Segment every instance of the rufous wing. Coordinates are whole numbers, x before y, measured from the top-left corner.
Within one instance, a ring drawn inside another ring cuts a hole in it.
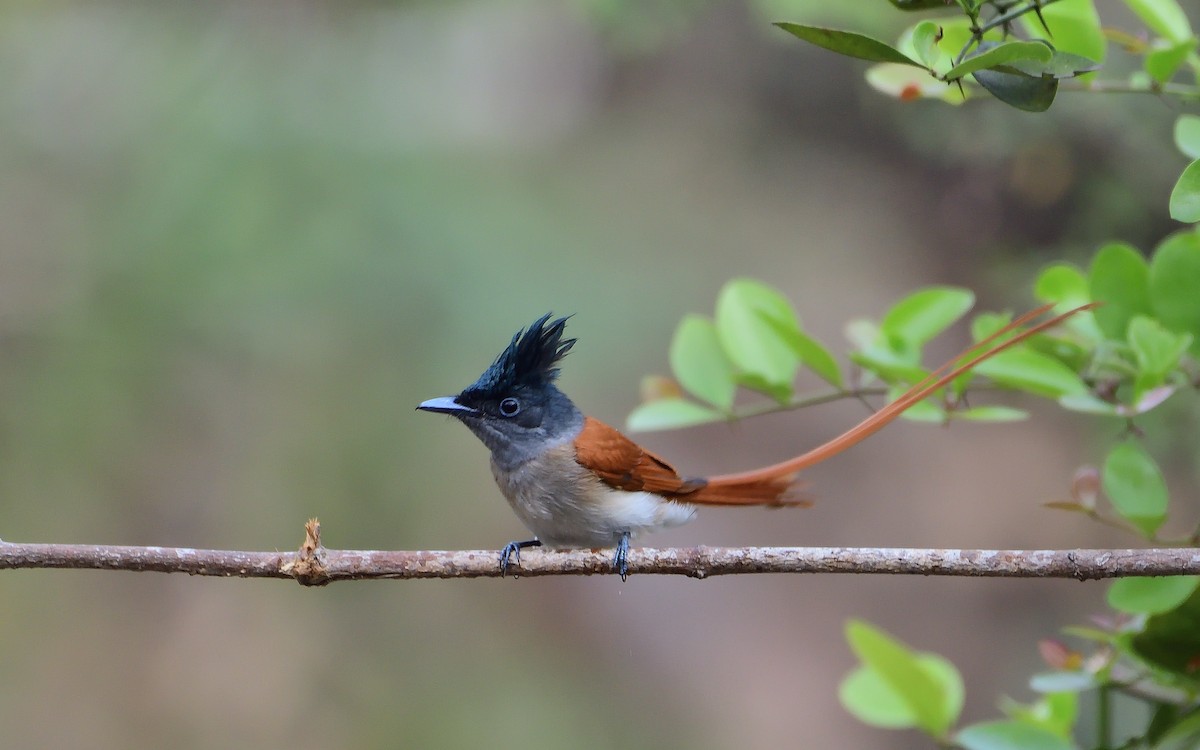
[[[791,478],[774,477],[712,486],[705,478],[682,478],[667,461],[640,446],[609,425],[591,418],[585,418],[585,426],[574,442],[577,460],[610,486],[621,490],[650,492],[687,503],[718,505],[806,505],[810,503],[800,498],[784,498],[792,486]]]
[[[705,485],[704,479],[683,480],[669,463],[638,445],[614,428],[593,418],[587,417],[583,429],[575,440],[577,460],[611,487],[628,491],[644,491],[670,496],[693,492]]]

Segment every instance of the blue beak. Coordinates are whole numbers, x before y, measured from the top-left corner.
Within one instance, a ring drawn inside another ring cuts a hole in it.
[[[423,401],[416,409],[430,412],[450,414],[457,416],[471,416],[481,414],[478,410],[464,405],[457,402],[454,397],[441,397]]]

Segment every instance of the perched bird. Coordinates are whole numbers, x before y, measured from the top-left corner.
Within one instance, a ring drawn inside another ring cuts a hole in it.
[[[584,414],[556,387],[557,365],[577,341],[563,338],[566,317],[551,321],[547,313],[513,337],[510,343],[475,382],[455,396],[425,400],[417,409],[451,415],[463,423],[490,449],[492,474],[515,513],[536,538],[508,543],[500,554],[501,572],[527,547],[616,548],[614,567],[624,580],[630,540],[643,533],[683,524],[695,518],[697,505],[748,506],[803,506],[811,503],[791,494],[797,472],[853,446],[979,363],[1090,306],[1074,309],[1007,338],[1003,338],[1050,310],[1049,304],[1024,315],[938,369],[928,377],[845,433],[793,459],[752,471],[706,478],[681,476],[668,462],[629,439],[616,429]]]

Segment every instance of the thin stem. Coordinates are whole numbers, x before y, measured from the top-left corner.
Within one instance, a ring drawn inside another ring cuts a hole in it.
[[[952,67],[961,63],[965,58],[968,52],[980,41],[980,37],[977,37],[973,32],[973,34],[964,45],[959,52],[954,58],[952,62]]]
[[[1200,545],[1200,524],[1199,522],[1190,535],[1186,538],[1186,542],[1185,546],[1195,546]]]
[[[1185,101],[1200,101],[1200,86],[1171,82],[1161,83],[1154,81],[1138,84],[1125,81],[1092,81],[1065,80],[1060,83],[1061,90],[1094,93],[1125,94],[1149,94],[1172,97]],[[959,65],[971,51],[981,43],[987,33],[998,28],[1006,28],[1023,15],[1034,12],[1041,16],[1041,9],[1059,0],[1031,0],[1027,3],[1004,4],[997,2],[991,4],[999,13],[980,25],[978,10],[968,14],[971,26],[971,35],[953,60],[952,65]],[[1124,32],[1105,30],[1106,35],[1110,40],[1123,45],[1134,54],[1144,54],[1147,46],[1143,40]],[[1187,57],[1187,64],[1193,69],[1200,68],[1200,55],[1193,53]],[[961,78],[956,82],[962,86]]]
[[[792,400],[785,404],[781,404],[769,402],[750,406],[733,412],[729,418],[734,420],[796,410],[851,399],[858,400],[871,409],[871,405],[864,399],[869,396],[887,396],[891,389],[881,386],[839,390],[803,396]],[[972,392],[986,392],[1003,390],[1000,386],[991,383],[972,386]],[[951,403],[951,407],[957,404]]]
[[[1034,0],[1027,5],[1010,10],[995,17],[978,29],[977,35],[979,39],[990,30],[1009,24],[1021,16],[1031,12],[1035,12],[1058,1],[1056,0]]]
[[[978,13],[970,16],[972,35],[954,59],[953,65],[961,63],[971,49],[980,43],[987,32],[999,27],[1006,26],[1021,16],[1031,12],[1039,12],[1042,7],[1052,4],[1058,0],[1033,0],[1027,5],[1016,7],[1016,4],[1003,7],[1001,13],[980,26],[978,20]],[[1000,4],[996,4],[997,9],[1001,8]]]
[[[1147,40],[1122,30],[1110,28],[1105,28],[1103,31],[1104,37],[1108,40],[1123,47],[1125,51],[1134,54],[1144,54],[1151,48]]]
[[[1105,515],[1098,511],[1090,508],[1087,512],[1089,518],[1103,525],[1125,532],[1139,536],[1141,536],[1139,532],[1131,525],[1119,519]]]
[[[1154,677],[1144,671],[1137,672],[1126,666],[1119,663],[1112,665],[1109,685],[1115,690],[1131,698],[1148,703],[1164,703],[1180,707],[1189,706],[1193,701],[1192,697],[1186,690],[1155,682]]]
[[[1112,690],[1109,685],[1101,685],[1097,692],[1097,750],[1108,750],[1111,745],[1111,712]]]
[[[861,400],[868,396],[886,396],[889,390],[884,387],[865,387],[853,389],[844,389],[798,397],[793,399],[786,404],[770,403],[758,404],[738,411],[731,416],[732,420],[806,408],[849,399]]]
[[[953,65],[958,65],[965,57],[971,48],[980,41],[982,34],[979,32],[978,25],[979,12],[977,8],[973,10],[966,10],[971,26],[972,34],[953,61]]]
[[[1121,519],[1106,515],[1095,509],[1090,508],[1083,510],[1089,519],[1111,528],[1143,538],[1149,543],[1160,547],[1183,548],[1189,548],[1197,546],[1200,535],[1200,526],[1191,534],[1178,538],[1162,537],[1155,534],[1146,536],[1137,528]]]
[[[1136,84],[1122,80],[1102,80],[1082,81],[1076,80],[1060,81],[1060,90],[1078,92],[1114,94],[1146,94],[1170,96],[1189,101],[1193,100],[1200,101],[1200,87],[1181,83],[1158,83]]]
[[[1161,537],[1155,534],[1147,538],[1148,542],[1157,546],[1185,548],[1196,547],[1200,542],[1200,530],[1181,537]]]

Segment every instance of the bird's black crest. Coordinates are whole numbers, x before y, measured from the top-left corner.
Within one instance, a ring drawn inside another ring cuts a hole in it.
[[[563,333],[568,316],[557,319],[547,325],[552,313],[547,313],[523,330],[517,332],[508,346],[468,390],[475,393],[496,394],[509,391],[518,386],[539,386],[548,384],[556,378],[560,371],[553,366],[566,355],[575,343],[576,339],[563,339]]]

